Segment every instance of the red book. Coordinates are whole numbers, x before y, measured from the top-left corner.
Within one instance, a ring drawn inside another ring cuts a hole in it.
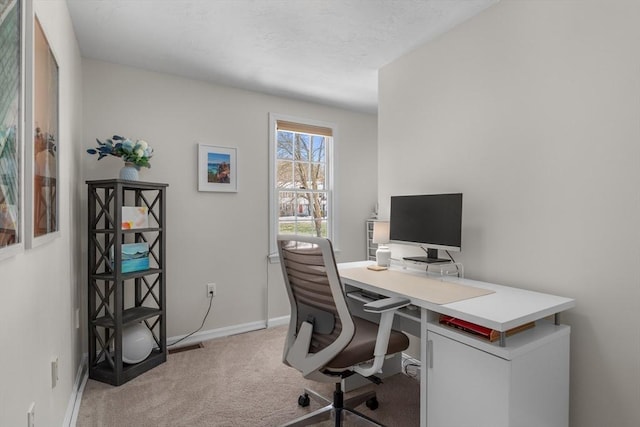
[[[485,327],[463,320],[449,316],[441,315],[440,318],[440,323],[458,328],[467,332],[482,336],[483,337],[489,339],[491,338],[492,329]]]
[[[498,340],[501,333],[495,330],[460,319],[452,317],[453,316],[440,315],[439,323],[457,328],[459,329],[487,339],[492,342]],[[509,336],[521,331],[531,328],[535,326],[535,322],[529,322],[506,331],[506,335]]]

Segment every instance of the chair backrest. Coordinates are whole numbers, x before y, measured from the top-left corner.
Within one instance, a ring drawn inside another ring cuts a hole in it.
[[[291,318],[282,361],[299,370],[307,377],[320,370],[349,344],[355,332],[355,326],[347,305],[344,291],[338,274],[331,242],[325,238],[291,235],[278,235],[278,249],[285,283],[291,306]]]

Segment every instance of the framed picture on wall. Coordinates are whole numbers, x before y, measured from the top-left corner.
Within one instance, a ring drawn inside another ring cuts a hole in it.
[[[41,24],[36,15],[33,24],[33,77],[32,96],[33,100],[32,119],[32,140],[27,146],[26,154],[28,187],[31,193],[26,200],[27,229],[27,246],[32,247],[49,240],[50,237],[57,237],[59,229],[59,72],[58,63]]]
[[[222,147],[203,144],[198,144],[198,191],[221,192],[237,192],[237,150],[234,148]]]
[[[22,72],[24,55],[22,50],[23,38],[22,17],[24,13],[24,3],[20,0],[15,1],[0,1],[0,62],[2,66],[0,81],[0,259],[5,258],[14,254],[23,248],[22,229],[22,191],[23,187],[21,178],[22,172],[21,160],[23,133],[24,96],[22,96],[24,80]]]

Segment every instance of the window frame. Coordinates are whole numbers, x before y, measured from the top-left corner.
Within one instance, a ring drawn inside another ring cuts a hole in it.
[[[14,231],[15,241],[0,247],[0,261],[13,257],[25,251],[25,195],[24,174],[25,136],[26,103],[25,92],[27,88],[27,76],[29,45],[29,35],[27,30],[30,24],[26,17],[31,13],[31,3],[23,0],[17,0],[6,4],[6,8],[0,11],[2,15],[2,23],[13,12],[15,7],[18,38],[16,45],[12,47],[17,55],[17,69],[12,70],[17,72],[18,84],[17,104],[15,111],[16,115],[15,126],[15,149],[10,152],[10,157],[14,157],[16,170],[12,178],[16,180],[16,200],[17,212],[14,227],[9,229]]]
[[[275,113],[269,113],[269,178],[268,182],[269,188],[269,257],[271,261],[278,260],[277,245],[276,241],[279,228],[279,204],[277,199],[278,189],[276,188],[277,160],[277,125],[278,121],[290,122],[303,125],[328,128],[332,130],[331,140],[327,145],[325,154],[326,160],[325,164],[326,168],[325,172],[327,189],[327,237],[335,243],[336,232],[335,221],[335,208],[334,203],[335,197],[334,172],[334,147],[336,139],[337,128],[334,123]]]

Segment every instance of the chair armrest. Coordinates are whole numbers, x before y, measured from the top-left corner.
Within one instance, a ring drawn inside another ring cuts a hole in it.
[[[364,304],[363,308],[365,312],[376,313],[382,313],[387,311],[392,310],[398,309],[410,305],[410,300],[406,298],[398,297],[389,297]]]
[[[378,328],[377,337],[373,355],[374,357],[372,363],[367,366],[354,366],[353,370],[363,376],[368,377],[379,372],[382,367],[386,355],[393,322],[394,315],[397,309],[404,307],[410,304],[410,299],[399,297],[390,297],[364,304],[364,311],[372,313],[380,313],[380,318]]]

